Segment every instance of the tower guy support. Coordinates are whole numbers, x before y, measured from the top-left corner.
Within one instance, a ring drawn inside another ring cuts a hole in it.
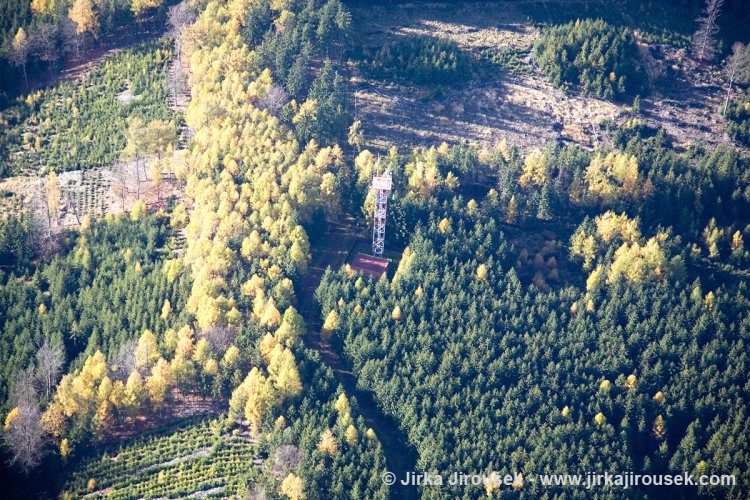
[[[375,205],[373,227],[373,236],[372,251],[374,256],[382,256],[384,251],[387,205],[388,196],[392,188],[392,177],[390,172],[385,172],[383,175],[377,174],[373,177],[372,184],[372,188]]]

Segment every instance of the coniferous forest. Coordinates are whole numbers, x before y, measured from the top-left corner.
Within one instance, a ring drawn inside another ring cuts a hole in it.
[[[8,498],[246,498],[250,499],[523,498],[746,498],[750,491],[750,249],[750,6],[740,0],[404,2],[318,0],[0,0],[0,473]],[[377,199],[373,178],[390,175],[386,209]],[[372,244],[378,219],[386,223],[384,253]],[[377,272],[360,263],[368,255],[381,265]]]

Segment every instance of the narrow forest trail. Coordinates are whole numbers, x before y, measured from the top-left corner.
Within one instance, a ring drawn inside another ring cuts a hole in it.
[[[399,481],[406,473],[416,470],[417,452],[408,445],[406,438],[398,428],[397,422],[381,410],[371,392],[357,388],[357,379],[341,356],[328,341],[322,339],[320,333],[322,323],[314,303],[314,294],[327,267],[338,269],[344,264],[358,239],[357,229],[353,217],[329,223],[328,228],[320,243],[312,248],[312,259],[303,278],[300,293],[300,312],[305,320],[307,331],[305,343],[308,348],[318,352],[323,362],[329,367],[349,398],[355,398],[366,425],[374,430],[382,446],[388,469],[395,474]],[[402,486],[397,482],[390,488],[393,498],[418,498],[416,489]]]

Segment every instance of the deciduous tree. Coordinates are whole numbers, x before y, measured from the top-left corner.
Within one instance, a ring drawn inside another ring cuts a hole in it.
[[[178,61],[182,61],[182,38],[186,29],[195,20],[195,15],[186,2],[181,2],[169,8],[167,21],[169,28],[169,34],[174,38]]]
[[[95,35],[99,25],[98,16],[94,10],[92,0],[75,0],[72,5],[68,14],[69,18],[76,24],[76,33],[80,35],[85,35],[85,33],[89,33]]]
[[[701,16],[697,20],[699,26],[697,31],[693,34],[693,52],[698,59],[710,61],[715,57],[717,48],[717,41],[716,36],[719,31],[717,20],[721,12],[724,0],[707,0]]]
[[[732,87],[735,82],[746,83],[750,80],[750,44],[744,45],[740,42],[735,42],[732,47],[732,53],[727,59],[726,65],[724,71],[727,78],[727,91],[722,114],[726,115],[731,95]]]
[[[53,170],[48,176],[45,182],[45,199],[44,197],[48,226],[48,237],[51,237],[52,223],[58,217],[61,204],[61,190],[57,175]]]
[[[43,383],[46,391],[46,397],[48,398],[62,371],[65,360],[65,355],[62,346],[56,343],[45,341],[37,353],[37,372]]]
[[[26,474],[40,463],[43,456],[43,448],[44,444],[41,420],[38,404],[34,401],[25,401],[17,407],[18,412],[14,418],[10,421],[5,433],[5,441],[11,453],[10,463],[18,465]]]
[[[291,500],[306,500],[306,495],[304,487],[304,481],[293,473],[289,473],[282,482],[280,489],[280,492]]]
[[[338,452],[338,446],[337,441],[330,428],[326,428],[321,434],[320,439],[318,443],[318,450],[329,455],[331,457],[335,457]]]
[[[271,353],[268,369],[269,373],[274,377],[275,386],[282,397],[292,397],[301,393],[302,389],[302,385],[295,359],[293,354],[288,348],[284,348],[278,343]]]
[[[139,371],[143,373],[148,372],[153,364],[160,358],[160,354],[158,348],[157,340],[154,334],[149,330],[145,330],[138,341],[135,351],[135,364]]]
[[[146,377],[146,387],[152,404],[157,408],[161,408],[165,402],[170,391],[174,384],[174,377],[169,363],[163,358],[159,358],[151,370],[151,374]]]
[[[360,120],[355,120],[352,124],[349,129],[348,138],[348,144],[355,148],[359,152],[361,151],[365,143],[364,138],[364,134],[362,128],[362,124]]]
[[[20,27],[16,33],[12,41],[10,54],[11,60],[14,65],[22,68],[23,75],[26,88],[28,88],[28,81],[26,67],[31,47],[26,32],[23,27]]]

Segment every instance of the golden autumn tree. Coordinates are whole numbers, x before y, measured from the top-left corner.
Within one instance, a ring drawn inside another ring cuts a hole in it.
[[[171,315],[172,311],[172,307],[170,302],[169,299],[165,299],[164,303],[162,308],[160,317],[164,320],[166,321]]]
[[[163,358],[159,358],[152,368],[150,375],[146,377],[145,384],[150,400],[154,407],[159,408],[166,402],[168,394],[174,384],[174,377],[169,363]]]
[[[334,404],[334,407],[339,414],[340,417],[346,415],[350,415],[350,405],[349,401],[347,397],[344,393],[341,393]]]
[[[282,482],[280,489],[281,494],[287,497],[291,500],[304,500],[307,498],[305,492],[303,480],[299,477],[292,473],[289,473]]]
[[[61,199],[62,193],[57,174],[53,170],[48,176],[45,182],[45,194],[46,210],[48,222],[48,236],[51,236],[52,222],[58,218],[61,205]]]
[[[75,25],[77,34],[81,35],[88,33],[95,35],[99,27],[99,21],[97,13],[93,10],[93,4],[92,0],[74,0],[74,1],[69,11],[68,16]]]
[[[38,16],[44,14],[51,13],[55,8],[58,3],[54,0],[31,0],[30,5],[31,11],[34,16]]]
[[[584,177],[587,187],[588,200],[592,205],[597,203],[603,206],[610,206],[626,201],[640,201],[650,190],[648,181],[643,181],[639,171],[638,159],[633,155],[617,152],[612,152],[604,156],[598,154],[592,159],[586,170]]]
[[[112,404],[109,400],[104,400],[98,405],[94,420],[95,426],[98,432],[105,435],[112,429],[114,422],[114,409]]]
[[[600,427],[606,424],[606,417],[602,414],[604,413],[598,412],[600,413],[597,413],[594,419],[594,421],[597,427]]]
[[[72,451],[71,448],[68,438],[65,438],[61,440],[59,449],[61,458],[62,458],[64,462],[65,462],[70,455]]]
[[[345,439],[348,445],[352,447],[356,446],[358,442],[358,433],[355,427],[350,424],[347,428],[345,432]]]
[[[334,309],[329,312],[323,325],[322,334],[325,339],[330,339],[333,333],[338,326],[340,321],[339,315],[337,311]]]
[[[321,434],[320,439],[318,443],[317,449],[323,453],[327,454],[331,457],[335,457],[338,452],[338,444],[336,439],[331,429],[327,427]]]
[[[487,266],[484,264],[480,264],[477,268],[476,272],[476,276],[477,280],[482,281],[486,281],[487,275]]]
[[[66,418],[61,406],[59,403],[53,401],[47,408],[43,414],[42,413],[41,423],[43,430],[49,435],[55,438],[60,438],[65,431],[66,425]]]
[[[20,410],[18,407],[14,407],[6,416],[4,423],[4,427],[7,431],[13,424],[20,416]]]
[[[500,490],[501,479],[498,473],[494,471],[485,479],[484,484],[485,492],[488,497],[492,497],[496,492]]]
[[[193,329],[186,325],[178,331],[176,336],[175,357],[191,358],[194,352],[195,346]]]
[[[391,316],[392,320],[398,321],[401,319],[402,315],[401,309],[399,305],[396,305],[392,311]]]
[[[547,180],[548,168],[546,160],[542,152],[538,150],[532,150],[527,156],[524,162],[523,170],[518,182],[521,186],[527,188],[533,185],[538,186],[543,186]]]
[[[226,370],[230,373],[237,368],[241,360],[241,356],[239,348],[232,344],[225,352],[223,358],[222,356],[221,365],[222,369]]]
[[[97,351],[86,359],[80,372],[76,375],[69,374],[63,377],[55,395],[55,401],[59,404],[66,416],[70,417],[74,415],[85,417],[92,417],[99,403],[98,396],[98,390],[102,380],[107,377],[108,369],[103,353]]]
[[[275,387],[283,398],[296,396],[302,392],[302,385],[294,356],[288,348],[284,348],[278,343],[271,352],[268,368],[269,373],[274,380]]]
[[[11,43],[10,60],[16,66],[22,68],[26,88],[28,88],[28,81],[26,69],[28,58],[32,48],[26,32],[23,27],[19,27]]]
[[[134,370],[129,376],[127,380],[123,397],[123,404],[125,411],[131,414],[135,414],[139,412],[146,399],[146,393],[142,376],[138,372]]]
[[[439,222],[438,227],[438,229],[441,234],[451,233],[451,222],[448,218],[444,218]]]
[[[356,149],[358,152],[361,151],[365,143],[362,125],[360,120],[355,120],[352,124],[349,129],[348,136],[348,144]]]
[[[201,338],[195,346],[195,349],[193,353],[193,360],[200,365],[204,364],[213,357],[213,348],[207,338]]]
[[[570,409],[566,404],[561,411],[561,415],[564,419],[568,420],[570,417]]]
[[[245,408],[249,394],[250,386],[249,374],[242,383],[233,390],[229,402],[229,421],[234,422],[243,419],[245,415]]]
[[[159,0],[132,0],[131,5],[131,10],[135,16],[139,17],[147,10],[159,6],[162,2]]]
[[[146,329],[139,338],[135,351],[135,362],[136,366],[142,373],[148,371],[155,362],[159,359],[160,355],[156,337],[150,330]]]
[[[518,207],[515,195],[512,195],[508,203],[505,214],[505,222],[509,224],[516,224],[518,217]]]
[[[244,387],[244,391],[238,395],[240,400],[244,397],[245,401],[244,415],[250,424],[254,434],[258,434],[265,419],[271,415],[273,409],[277,403],[278,397],[273,383],[255,367],[250,372],[243,383]]]
[[[665,420],[662,415],[658,415],[654,421],[652,429],[653,434],[656,439],[662,441],[666,438],[667,433],[666,424]]]

